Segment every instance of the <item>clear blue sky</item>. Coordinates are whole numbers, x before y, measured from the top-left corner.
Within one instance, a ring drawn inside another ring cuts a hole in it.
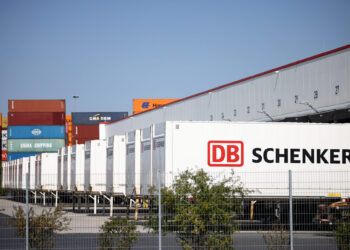
[[[181,98],[279,66],[310,56],[345,45],[350,43],[350,0],[295,0],[291,1],[279,0],[240,0],[175,0],[103,1],[73,0],[56,1],[0,0],[0,112],[7,113],[7,99],[67,99],[67,114],[74,108],[72,95],[80,95],[75,111],[125,111],[132,112],[132,98]]]

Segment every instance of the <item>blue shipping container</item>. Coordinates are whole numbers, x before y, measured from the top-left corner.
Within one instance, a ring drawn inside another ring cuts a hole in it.
[[[34,156],[40,153],[8,153],[7,156],[7,161],[15,160],[18,159],[26,157]]]
[[[128,116],[128,112],[72,112],[72,124],[75,125],[97,125],[102,122],[110,122],[124,118]]]
[[[8,139],[64,139],[65,137],[65,126],[41,126],[37,125],[39,126],[8,126]]]

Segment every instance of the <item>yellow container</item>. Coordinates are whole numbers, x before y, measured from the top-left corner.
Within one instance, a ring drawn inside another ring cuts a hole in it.
[[[8,118],[6,117],[2,117],[1,121],[1,125],[2,129],[4,129],[8,127]]]

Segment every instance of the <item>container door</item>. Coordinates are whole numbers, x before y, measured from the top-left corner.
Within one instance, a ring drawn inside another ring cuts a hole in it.
[[[161,179],[161,185],[163,188],[165,181],[165,137],[159,137],[153,139],[153,148],[152,169],[152,185],[158,188],[158,183],[160,177]]]
[[[84,177],[84,187],[85,191],[90,191],[90,169],[91,159],[91,155],[90,151],[85,151],[85,160]]]
[[[113,174],[114,176],[113,169],[113,147],[109,147],[111,148],[107,148],[107,163],[106,161],[107,166],[106,183],[107,187],[107,192],[113,192]]]
[[[133,142],[132,144],[128,144],[126,147],[126,193],[129,194],[133,194],[135,190],[134,191],[135,185],[135,145]]]

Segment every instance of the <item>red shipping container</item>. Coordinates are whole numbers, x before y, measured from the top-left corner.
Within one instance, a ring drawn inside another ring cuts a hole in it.
[[[65,113],[63,112],[9,112],[8,115],[8,123],[10,126],[17,125],[65,125]]]
[[[8,111],[11,112],[65,112],[66,107],[65,102],[65,100],[8,100]]]
[[[7,161],[7,151],[2,151],[1,156],[1,160],[3,161]]]
[[[99,125],[72,125],[72,137],[76,139],[85,138],[99,139]]]

